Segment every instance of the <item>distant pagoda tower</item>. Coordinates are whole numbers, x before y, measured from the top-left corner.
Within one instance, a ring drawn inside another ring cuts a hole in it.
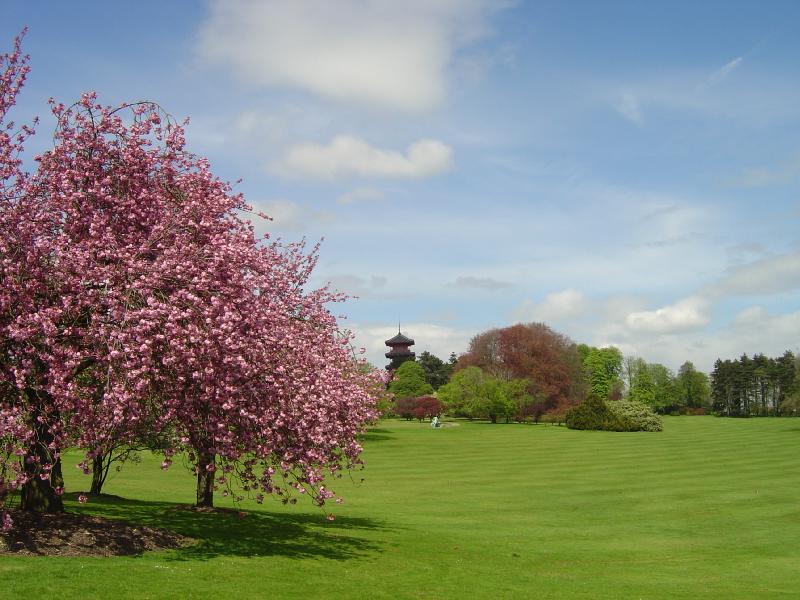
[[[398,325],[398,334],[384,343],[391,348],[385,355],[391,362],[386,367],[387,370],[395,370],[404,362],[410,360],[415,360],[415,353],[410,350],[410,346],[414,345],[414,340],[402,334]]]

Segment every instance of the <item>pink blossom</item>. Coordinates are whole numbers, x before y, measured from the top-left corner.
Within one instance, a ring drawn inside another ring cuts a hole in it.
[[[184,130],[151,102],[105,108],[90,91],[71,109],[53,101],[50,107],[58,123],[54,147],[39,157],[37,171],[29,176],[21,170],[22,141],[33,131],[25,128],[22,138],[0,138],[0,337],[9,342],[12,360],[0,379],[12,391],[0,400],[0,436],[24,462],[0,460],[0,470],[11,486],[19,486],[36,476],[46,480],[62,449],[72,443],[88,452],[81,468],[114,444],[132,443],[144,434],[170,437],[162,468],[169,467],[173,453],[187,451],[199,478],[222,468],[228,482],[265,494],[305,493],[322,502],[333,494],[322,485],[325,474],[360,465],[356,435],[376,416],[375,401],[384,373],[365,374],[351,354],[352,334],[342,330],[328,306],[346,298],[325,288],[308,289],[320,248],[256,237],[252,225],[240,216],[250,210],[242,197],[211,173],[208,161],[185,150]],[[28,70],[18,39],[13,53],[0,57],[0,125],[4,125]],[[34,403],[22,397],[31,386],[37,391]],[[296,479],[296,490],[281,475]]]

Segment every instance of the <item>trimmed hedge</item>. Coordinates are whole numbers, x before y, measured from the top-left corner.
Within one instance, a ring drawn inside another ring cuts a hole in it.
[[[652,408],[639,402],[623,401],[605,401],[595,396],[590,396],[581,404],[571,409],[567,412],[565,421],[568,428],[583,430],[627,431],[662,431],[662,419],[653,412]]]

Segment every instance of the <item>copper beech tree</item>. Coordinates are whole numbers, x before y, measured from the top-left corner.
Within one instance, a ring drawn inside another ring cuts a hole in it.
[[[335,496],[324,480],[358,464],[360,449],[355,436],[373,416],[377,373],[367,374],[352,357],[349,334],[341,332],[326,305],[344,298],[325,289],[306,290],[318,250],[257,237],[243,214],[250,211],[243,198],[211,173],[208,162],[186,151],[183,128],[169,120],[155,103],[141,103],[113,109],[99,104],[90,92],[71,108],[51,103],[58,125],[53,149],[36,158],[38,169],[30,176],[21,171],[19,157],[28,128],[0,138],[2,205],[0,209],[0,364],[1,494],[20,489],[22,508],[37,511],[61,511],[60,451],[72,444],[87,450],[81,467],[88,472],[93,459],[111,447],[134,440],[143,427],[165,439],[163,468],[168,468],[176,454],[185,452],[197,475],[197,506],[212,506],[214,489],[262,500],[267,495],[309,494],[319,506]],[[4,55],[0,94],[0,124],[14,103],[28,67],[17,42],[14,53]]]
[[[556,407],[576,404],[584,398],[586,385],[580,359],[574,343],[567,337],[554,331],[542,323],[527,323],[486,331],[472,338],[467,352],[459,357],[455,370],[461,370],[471,366],[477,366],[493,376],[508,380],[515,379],[527,379],[530,383],[530,393],[543,399],[540,410],[550,410]]]

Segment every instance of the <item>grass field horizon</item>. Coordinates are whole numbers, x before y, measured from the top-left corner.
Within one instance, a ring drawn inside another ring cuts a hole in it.
[[[245,519],[232,514],[205,514],[175,509],[194,500],[193,479],[177,464],[166,473],[157,469],[160,459],[148,455],[110,476],[104,492],[114,496],[78,505],[75,493],[91,483],[66,461],[68,510],[167,528],[200,540],[192,548],[120,558],[3,556],[0,560],[0,583],[9,597],[59,593],[62,598],[201,598],[218,596],[292,598],[320,594],[330,598],[721,598],[794,597],[800,587],[800,419],[726,419],[711,417],[666,417],[662,433],[622,433],[575,431],[556,426],[509,425],[462,421],[435,431],[423,423],[387,420],[370,429],[364,439],[366,469],[333,486],[346,500],[334,509],[337,519],[327,523],[324,512],[301,501],[297,506],[244,502]],[[218,493],[217,506],[230,505]]]

